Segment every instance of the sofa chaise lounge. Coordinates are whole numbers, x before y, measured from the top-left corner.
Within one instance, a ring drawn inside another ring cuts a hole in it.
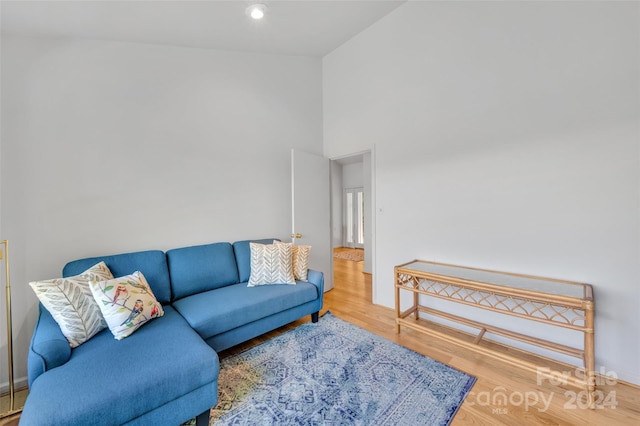
[[[252,287],[247,286],[251,271],[250,240],[232,243],[224,242],[172,249],[166,252],[155,250],[88,258],[69,262],[63,269],[63,277],[76,275],[103,260],[114,276],[119,277],[141,270],[165,314],[148,322],[124,340],[116,340],[107,328],[73,350],[51,314],[41,304],[28,355],[29,394],[20,421],[20,425],[178,425],[197,416],[197,424],[208,424],[209,409],[216,405],[219,364],[216,353],[310,314],[315,323],[323,302],[324,278],[321,272],[308,270],[308,281],[296,281],[296,285],[268,285]],[[265,244],[272,243],[273,239],[255,241]]]

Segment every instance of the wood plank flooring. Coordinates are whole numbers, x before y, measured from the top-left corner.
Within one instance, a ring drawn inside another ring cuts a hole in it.
[[[581,391],[577,388],[556,386],[545,381],[539,385],[534,374],[498,361],[481,356],[449,343],[432,338],[404,327],[399,335],[395,333],[395,312],[391,309],[372,304],[371,276],[362,272],[364,263],[334,259],[334,289],[326,293],[323,312],[329,310],[336,316],[404,346],[477,377],[477,382],[454,418],[451,425],[640,425],[640,388],[623,383],[607,384],[597,387],[613,402],[614,395],[616,406],[592,410],[580,407],[581,403],[571,397]],[[310,321],[308,317],[220,354],[223,357],[241,351],[305,322]]]
[[[400,334],[395,333],[395,312],[391,309],[372,304],[371,276],[362,272],[364,263],[334,259],[334,288],[325,294],[323,313],[330,310],[334,315],[390,340],[477,377],[477,382],[453,420],[453,425],[640,425],[640,388],[619,382],[597,387],[608,397],[610,403],[615,396],[615,406],[593,410],[581,408],[579,402],[570,397],[579,391],[575,388],[554,386],[547,382],[536,384],[535,374],[470,352],[455,345],[434,339],[415,331],[404,328]],[[308,316],[297,321],[219,354],[223,358],[258,344],[310,320]],[[0,420],[0,426],[6,423]]]

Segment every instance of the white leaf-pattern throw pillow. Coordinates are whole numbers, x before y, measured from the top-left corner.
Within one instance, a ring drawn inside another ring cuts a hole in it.
[[[132,274],[110,280],[90,283],[90,287],[96,302],[100,308],[110,330],[116,339],[120,340],[130,335],[144,324],[154,318],[163,316],[164,312],[162,306],[156,299],[147,281],[141,272],[137,271]]]
[[[248,287],[272,284],[296,284],[293,272],[292,261],[292,244],[288,243],[284,243],[276,245],[266,245],[255,243],[250,243],[251,261],[251,272]]]
[[[76,347],[87,341],[96,334],[107,326],[99,307],[96,303],[89,287],[89,281],[98,281],[113,279],[113,275],[104,262],[100,262],[77,276],[40,281],[30,282],[29,284],[45,308],[49,311],[72,348]]]
[[[307,282],[309,280],[307,278],[309,266],[309,259],[310,255],[311,247],[310,245],[292,245],[292,266],[294,274],[295,279]],[[277,240],[273,240],[273,244],[286,244]]]

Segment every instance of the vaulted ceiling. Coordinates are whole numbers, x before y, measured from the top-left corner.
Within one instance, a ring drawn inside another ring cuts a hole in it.
[[[103,40],[135,42],[284,55],[324,56],[402,4],[404,0],[275,0],[262,1],[268,7],[266,17],[260,21],[251,20],[244,11],[254,2],[243,0],[222,1],[214,0],[186,1],[145,1],[139,0],[117,1],[12,1],[2,0],[0,4],[1,34],[69,38],[85,38]]]

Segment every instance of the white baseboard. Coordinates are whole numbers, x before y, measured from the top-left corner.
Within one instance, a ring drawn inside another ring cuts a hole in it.
[[[24,377],[14,379],[14,389],[16,390],[27,387],[28,383],[28,379],[26,376]],[[9,383],[7,380],[6,382],[0,383],[0,395],[8,394],[9,390]]]

